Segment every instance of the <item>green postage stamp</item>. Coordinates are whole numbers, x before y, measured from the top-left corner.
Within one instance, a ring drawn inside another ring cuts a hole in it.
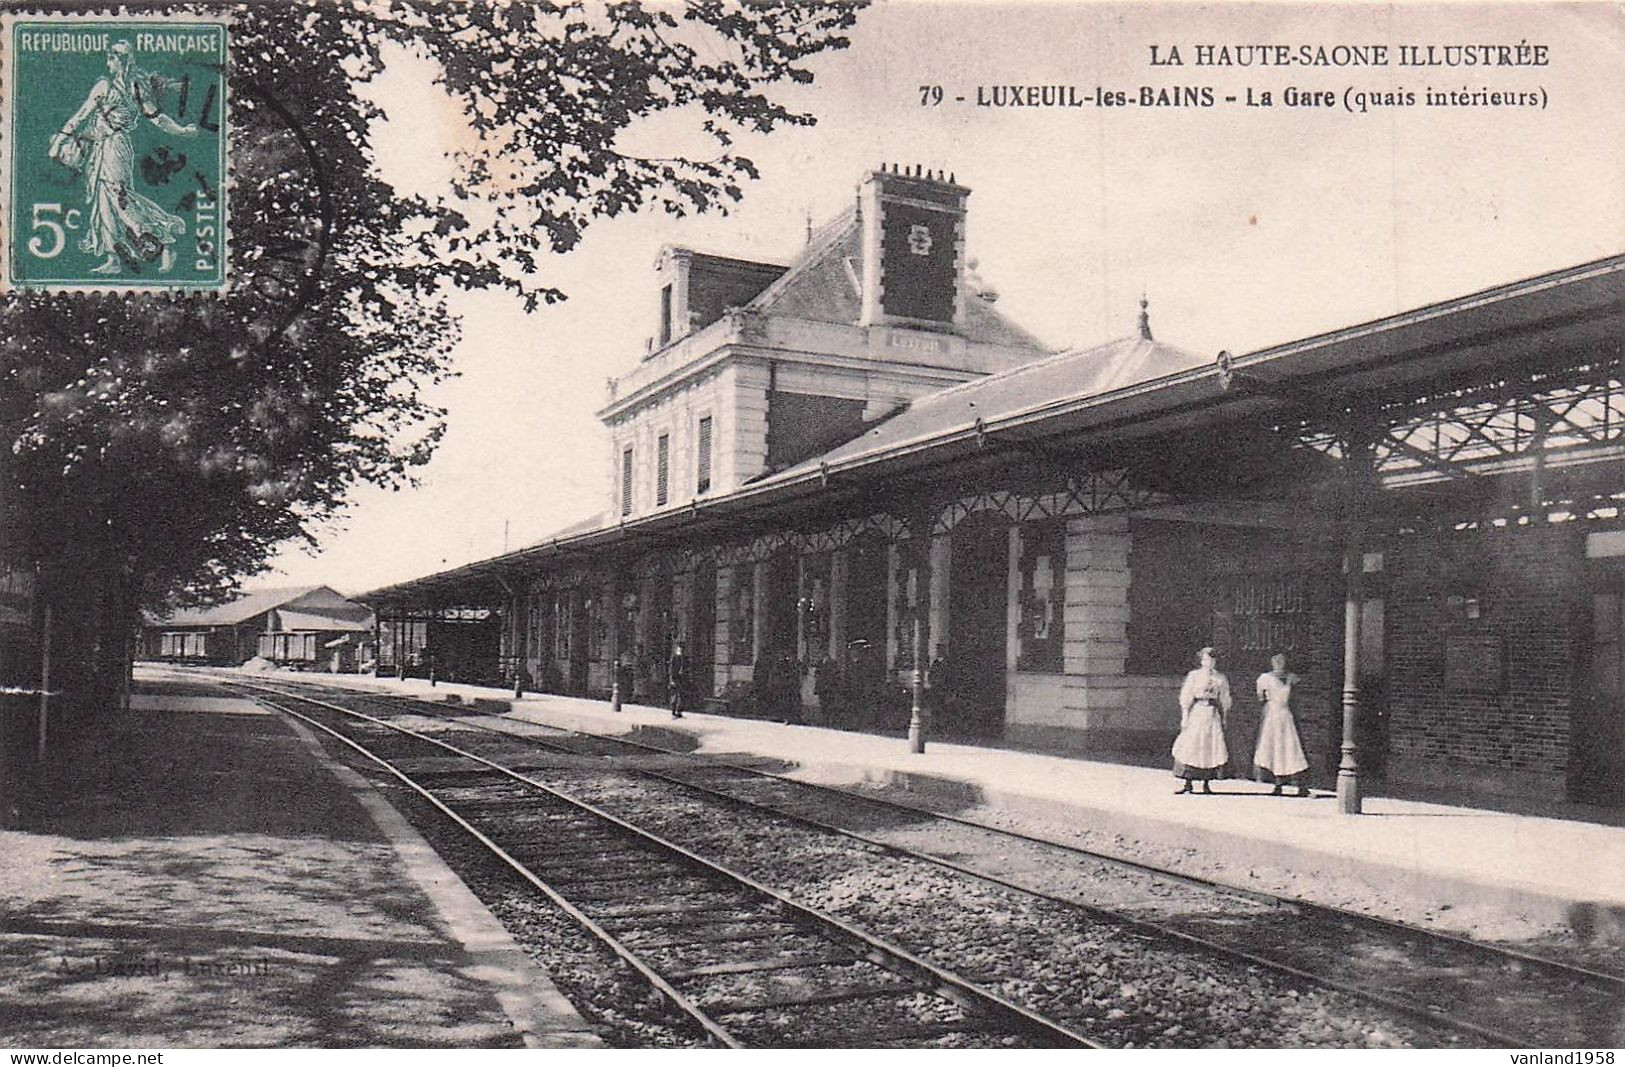
[[[0,16],[0,64],[5,75],[0,110],[0,182],[4,197],[0,230],[0,285],[12,289],[89,290],[224,290],[227,280],[228,105],[227,92],[228,25],[193,15],[136,16],[68,13]]]

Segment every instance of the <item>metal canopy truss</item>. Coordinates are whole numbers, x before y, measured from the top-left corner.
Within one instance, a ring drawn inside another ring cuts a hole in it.
[[[953,501],[938,511],[933,528],[935,534],[947,533],[962,520],[978,512],[997,512],[1016,522],[1038,519],[1123,513],[1167,503],[1168,496],[1135,483],[1126,469],[1088,471],[1068,478],[1065,491],[1027,495],[1003,491],[984,492]]]
[[[1471,508],[1422,509],[1410,514],[1402,510],[1394,514],[1392,530],[1399,534],[1433,534],[1572,522],[1611,526],[1625,519],[1625,491],[1574,492],[1545,493],[1537,506],[1528,502],[1511,501]]]
[[[423,622],[434,621],[460,623],[482,622],[501,611],[486,605],[470,603],[443,607],[398,607],[386,605],[377,609],[378,617],[389,621],[410,622]]]
[[[1373,468],[1383,488],[1396,488],[1491,475],[1534,471],[1545,465],[1567,468],[1625,459],[1625,375],[1618,354],[1570,369],[1522,374],[1471,387],[1454,387],[1376,403],[1358,415],[1344,415],[1364,423],[1374,441]],[[1315,415],[1275,425],[1275,430],[1307,448],[1341,461],[1347,429],[1322,416]]]

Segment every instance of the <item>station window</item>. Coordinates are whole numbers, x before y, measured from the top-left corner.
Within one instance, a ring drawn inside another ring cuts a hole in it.
[[[700,494],[706,493],[711,488],[712,442],[712,417],[708,415],[699,419],[697,433],[697,483],[696,492]]]
[[[280,663],[293,662],[302,662],[306,663],[314,661],[316,652],[315,641],[317,635],[306,633],[270,633],[258,635],[258,656]]]
[[[802,657],[816,663],[827,653],[828,637],[829,598],[833,558],[829,553],[817,553],[803,558],[801,572],[801,593],[798,599],[798,608],[802,622]]]
[[[571,657],[572,625],[571,594],[564,594],[556,597],[553,602],[554,612],[554,655],[558,661],[568,661]]]
[[[1194,538],[1183,538],[1172,524],[1147,522],[1134,529],[1134,562],[1130,576],[1127,669],[1133,675],[1181,676],[1195,666],[1196,649],[1214,642],[1212,618],[1216,594],[1202,547],[1191,543]]]
[[[206,654],[206,634],[201,632],[169,632],[161,635],[159,653],[162,658],[204,658]]]
[[[656,506],[664,506],[668,501],[670,446],[669,434],[661,434],[657,441]]]
[[[526,614],[526,634],[525,638],[526,658],[532,661],[541,660],[545,647],[543,633],[548,621],[547,595],[541,591],[533,591],[528,599]]]
[[[623,450],[621,468],[620,505],[620,512],[622,516],[630,515],[632,508],[633,480],[633,450],[630,446]]]
[[[600,595],[588,599],[585,604],[587,619],[587,627],[586,658],[591,662],[600,662],[603,658],[609,624],[609,614],[611,609],[604,596]]]
[[[1063,519],[1023,524],[1020,529],[1020,611],[1017,634],[1019,645],[1018,670],[1059,673],[1063,668],[1064,633],[1065,547],[1065,524]]]
[[[673,321],[674,315],[673,288],[672,284],[668,284],[663,287],[661,297],[661,312],[660,345],[664,346],[672,340]]]

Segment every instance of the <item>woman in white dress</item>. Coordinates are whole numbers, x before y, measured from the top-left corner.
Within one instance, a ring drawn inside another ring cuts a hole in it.
[[[1172,747],[1175,776],[1185,780],[1178,794],[1191,793],[1195,780],[1203,783],[1203,793],[1211,794],[1211,780],[1222,775],[1228,756],[1223,727],[1223,715],[1231,709],[1232,698],[1227,678],[1215,668],[1216,657],[1213,647],[1204,647],[1199,652],[1200,666],[1187,674],[1180,692],[1181,730]]]
[[[1275,784],[1273,795],[1281,796],[1283,784],[1296,784],[1298,797],[1309,796],[1304,779],[1308,764],[1289,704],[1292,687],[1298,677],[1287,672],[1287,658],[1279,653],[1271,658],[1272,670],[1259,676],[1257,683],[1258,696],[1263,705],[1257,746],[1254,761],[1258,769],[1271,777]]]

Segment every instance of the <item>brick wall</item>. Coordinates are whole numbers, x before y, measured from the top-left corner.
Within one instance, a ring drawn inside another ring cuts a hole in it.
[[[1389,544],[1386,568],[1390,771],[1391,777],[1561,798],[1568,761],[1576,612],[1584,600],[1584,556],[1579,523],[1535,528],[1519,527],[1441,537],[1394,538]],[[1499,640],[1503,657],[1499,692],[1467,691],[1447,685],[1446,648],[1451,637]]]

